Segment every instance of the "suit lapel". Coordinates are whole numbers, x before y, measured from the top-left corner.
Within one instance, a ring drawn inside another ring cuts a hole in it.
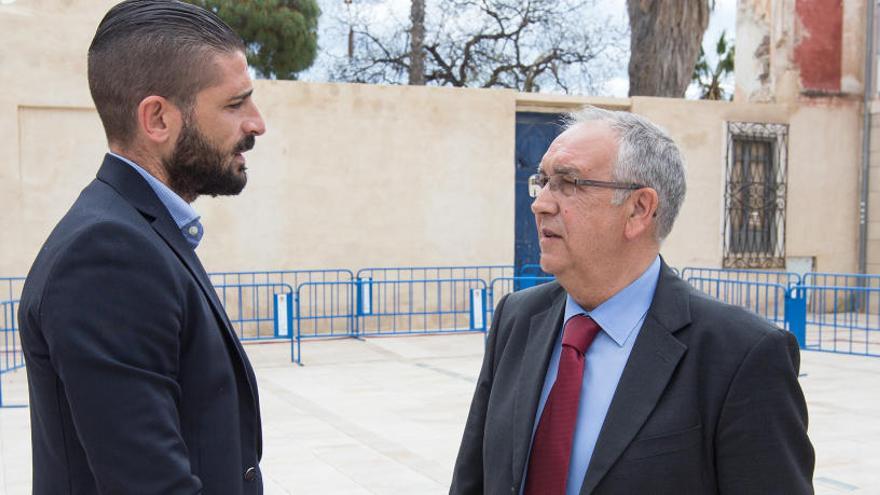
[[[526,346],[522,358],[514,407],[513,440],[513,474],[514,486],[520,486],[531,440],[535,417],[549,362],[561,327],[566,297],[563,289],[556,288],[550,308],[533,316],[530,320]]]
[[[208,300],[215,315],[242,363],[247,363],[247,358],[241,345],[203,267],[191,246],[186,241],[167,210],[144,179],[133,168],[108,154],[97,175],[98,179],[111,186],[144,215],[151,223],[152,228],[161,236],[195,279]],[[256,405],[256,383],[249,366],[242,366],[248,380],[252,399]]]
[[[690,322],[687,284],[673,274],[663,261],[660,276],[652,303],[623,372],[601,429],[580,493],[584,495],[590,495],[634,438],[653,410],[687,348],[672,334]]]

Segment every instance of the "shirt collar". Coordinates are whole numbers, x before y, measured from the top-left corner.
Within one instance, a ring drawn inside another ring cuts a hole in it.
[[[655,292],[660,270],[660,259],[659,255],[649,267],[639,278],[591,311],[584,310],[571,296],[567,295],[564,317],[564,322],[576,315],[585,314],[593,319],[618,345],[622,346],[643,319],[649,308]]]
[[[184,200],[171,189],[137,164],[130,160],[113,152],[108,153],[129,165],[145,179],[167,210],[185,238],[195,249],[198,245],[204,233],[204,229],[200,222],[200,216],[192,206]]]

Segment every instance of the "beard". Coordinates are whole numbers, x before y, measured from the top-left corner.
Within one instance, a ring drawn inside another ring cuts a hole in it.
[[[186,119],[172,155],[162,161],[168,175],[169,187],[182,197],[189,201],[193,200],[200,195],[237,195],[242,191],[247,181],[246,166],[235,163],[235,154],[251,150],[255,143],[255,135],[246,136],[231,150],[225,151],[214,145],[208,139],[190,119]]]

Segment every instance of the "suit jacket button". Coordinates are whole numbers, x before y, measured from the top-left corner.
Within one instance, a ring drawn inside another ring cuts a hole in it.
[[[254,480],[255,479],[257,474],[256,471],[255,467],[250,467],[245,471],[244,476],[244,480],[249,482]]]

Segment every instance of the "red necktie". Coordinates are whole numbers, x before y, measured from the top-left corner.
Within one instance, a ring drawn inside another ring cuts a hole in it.
[[[563,495],[565,491],[584,369],[584,354],[600,330],[599,326],[590,318],[584,315],[577,315],[568,320],[564,328],[562,347],[556,380],[551,390],[544,408],[534,437],[527,474],[524,495]]]

